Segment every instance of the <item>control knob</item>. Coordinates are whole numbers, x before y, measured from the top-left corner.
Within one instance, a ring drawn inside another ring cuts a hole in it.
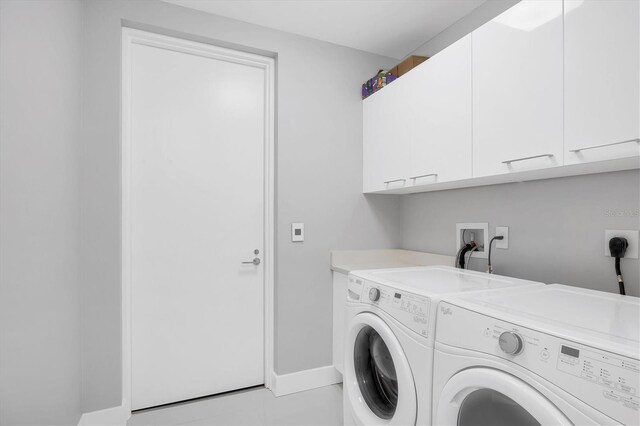
[[[506,331],[501,334],[499,338],[499,345],[502,351],[510,355],[517,355],[522,352],[523,348],[523,340],[516,332]]]
[[[369,291],[369,299],[374,302],[379,300],[380,296],[380,290],[377,288],[371,288]]]

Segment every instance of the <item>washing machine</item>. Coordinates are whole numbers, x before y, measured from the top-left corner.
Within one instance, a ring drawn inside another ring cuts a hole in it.
[[[446,298],[439,306],[434,357],[433,410],[433,423],[440,425],[602,425],[615,424],[640,425],[639,407],[640,377],[640,299],[632,297],[560,285],[549,285],[544,287],[532,287],[516,293],[489,292],[469,297]]]
[[[343,386],[345,424],[370,425],[430,425],[434,335],[437,304],[444,295],[479,292],[494,289],[510,289],[544,285],[539,283],[442,266],[360,271],[352,272],[348,280],[345,318],[346,322]]]

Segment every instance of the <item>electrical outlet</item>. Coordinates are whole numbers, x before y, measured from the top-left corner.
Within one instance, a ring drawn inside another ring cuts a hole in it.
[[[605,230],[604,246],[605,246],[605,257],[611,257],[609,246],[609,242],[611,238],[616,237],[622,237],[627,239],[628,245],[624,258],[638,259],[639,230]]]
[[[509,227],[503,226],[497,226],[495,232],[495,236],[501,236],[505,237],[501,240],[495,240],[494,245],[495,243],[495,248],[500,249],[508,249],[509,229]]]

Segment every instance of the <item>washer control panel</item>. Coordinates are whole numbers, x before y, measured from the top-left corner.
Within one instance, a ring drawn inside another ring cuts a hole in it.
[[[640,414],[640,360],[613,353],[576,342],[550,333],[546,333],[510,322],[504,321],[442,301],[438,307],[437,330],[436,338],[438,342],[451,346],[467,349],[504,359],[512,365],[516,365],[528,374],[534,374],[550,382],[622,424],[637,424]]]
[[[395,289],[359,278],[350,275],[348,284],[347,297],[349,301],[356,301],[374,306],[382,310],[419,335],[424,337],[428,337],[430,300],[429,298],[412,293]]]

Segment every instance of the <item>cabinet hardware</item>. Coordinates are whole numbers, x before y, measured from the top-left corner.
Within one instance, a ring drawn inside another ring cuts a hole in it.
[[[406,182],[406,179],[396,179],[394,180],[385,181],[384,183],[387,184],[395,182],[401,182],[399,181]]]
[[[431,174],[427,174],[410,177],[410,179],[415,181],[417,179],[425,177],[433,176],[437,178],[438,174],[436,173],[429,173]]]
[[[503,161],[502,160],[502,164],[509,164],[515,162],[523,161],[533,159],[545,157],[552,157],[555,155],[553,154],[541,154],[539,155],[519,158]]]
[[[599,145],[581,148],[571,150],[568,152],[576,153],[581,151],[599,148],[618,145],[622,144],[631,143],[633,142],[640,143],[640,138],[635,138],[637,139],[633,139],[616,142]]]

